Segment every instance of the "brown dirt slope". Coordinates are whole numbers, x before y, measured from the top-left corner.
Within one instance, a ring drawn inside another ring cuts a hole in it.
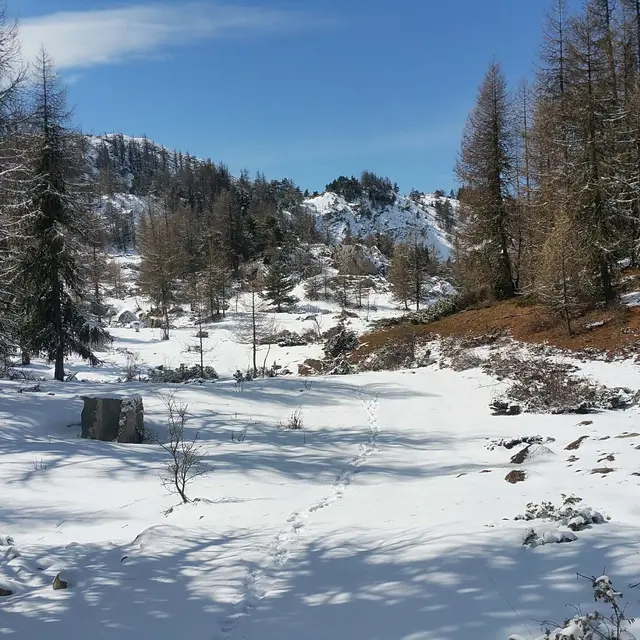
[[[594,309],[575,321],[575,334],[569,336],[565,325],[549,315],[548,311],[538,306],[525,306],[517,301],[505,301],[482,308],[467,310],[426,325],[399,325],[375,331],[362,337],[363,346],[352,356],[358,361],[381,346],[405,340],[412,336],[420,337],[435,334],[444,337],[480,336],[493,332],[502,332],[519,341],[533,343],[546,343],[559,348],[574,351],[593,349],[614,353],[634,350],[636,344],[640,344],[640,307],[622,307]]]

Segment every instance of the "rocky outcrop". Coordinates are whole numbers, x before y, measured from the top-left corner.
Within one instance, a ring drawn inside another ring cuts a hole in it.
[[[84,405],[81,418],[82,426],[81,438],[111,442],[115,441],[123,443],[142,443],[144,438],[144,412],[142,398],[138,395],[127,397],[111,397],[89,396],[83,397]]]

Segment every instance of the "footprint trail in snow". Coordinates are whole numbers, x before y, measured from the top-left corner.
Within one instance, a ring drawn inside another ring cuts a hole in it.
[[[243,589],[239,601],[233,606],[232,611],[221,623],[220,630],[215,640],[230,640],[241,637],[242,628],[248,621],[251,613],[278,583],[278,571],[299,548],[299,536],[304,530],[307,522],[313,514],[329,507],[337,501],[342,499],[356,472],[378,448],[378,438],[380,431],[378,419],[378,398],[359,391],[359,397],[367,417],[367,441],[359,445],[359,453],[348,462],[344,469],[335,479],[331,486],[332,492],[327,496],[307,507],[290,515],[286,522],[286,526],[279,532],[268,546],[264,557],[258,566],[248,571],[243,583]]]

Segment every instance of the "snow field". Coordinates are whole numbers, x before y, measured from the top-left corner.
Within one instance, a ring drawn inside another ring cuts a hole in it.
[[[113,329],[116,340],[101,369],[70,362],[79,380],[63,384],[42,381],[40,393],[17,392],[34,383],[4,382],[0,385],[0,586],[16,593],[0,600],[0,637],[87,637],[128,639],[185,637],[227,640],[371,639],[376,640],[505,640],[513,633],[537,637],[542,619],[560,623],[574,612],[567,604],[592,608],[590,586],[576,579],[576,572],[598,575],[605,569],[630,602],[633,615],[639,595],[625,588],[640,579],[638,486],[640,481],[638,410],[580,416],[491,417],[488,407],[497,382],[476,370],[460,373],[436,368],[306,380],[293,376],[236,385],[229,374],[248,363],[248,348],[232,341],[233,316],[213,327],[204,352],[223,378],[215,384],[173,386],[177,399],[189,405],[188,433],[199,432],[204,453],[214,472],[194,482],[188,495],[201,500],[183,506],[162,487],[159,476],[167,457],[154,445],[133,446],[80,440],[78,424],[84,393],[142,394],[148,427],[162,431],[166,418],[160,394],[170,389],[137,382],[119,383],[127,349],[138,353],[140,364],[176,366],[200,360],[184,346],[193,341],[193,328],[181,327],[164,343],[156,330]],[[530,502],[562,504],[561,494],[575,495],[611,520],[576,533],[575,542],[523,548],[523,537],[531,526],[551,540],[560,529],[555,522],[513,520]],[[640,387],[640,374],[631,363],[582,363],[583,371],[604,383]],[[554,437],[521,466],[509,463],[519,448],[487,447],[491,440],[532,435]],[[268,358],[288,367],[322,353],[319,345],[272,349]],[[305,430],[292,432],[277,426],[300,408]],[[282,327],[300,331],[306,313],[279,316]],[[527,471],[526,481],[512,485],[504,477],[515,468]],[[54,592],[50,585],[61,570],[71,589]],[[51,376],[45,364],[34,364],[36,375]],[[588,436],[575,451],[564,448],[582,436]],[[603,467],[613,468],[609,474],[591,472]],[[231,437],[247,431],[242,443]]]

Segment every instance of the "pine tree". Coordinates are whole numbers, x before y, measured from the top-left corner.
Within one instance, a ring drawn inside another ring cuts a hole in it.
[[[497,63],[492,63],[480,88],[476,105],[469,118],[464,132],[461,151],[456,167],[456,173],[464,188],[461,194],[462,205],[467,210],[468,218],[463,233],[466,249],[474,264],[467,273],[468,279],[467,286],[477,289],[487,285],[492,294],[499,298],[510,298],[516,293],[516,287],[512,259],[513,239],[510,235],[512,212],[508,203],[513,192],[514,140],[515,135],[511,99],[502,70]]]
[[[24,254],[24,269],[28,282],[29,297],[26,303],[26,331],[31,349],[35,352],[43,352],[55,365],[54,377],[61,382],[65,378],[64,364],[66,355],[76,353],[96,366],[99,362],[90,345],[108,340],[106,332],[90,318],[85,305],[85,274],[81,262],[81,248],[87,234],[86,220],[92,205],[90,195],[81,180],[84,167],[83,139],[69,128],[69,114],[66,103],[66,93],[59,83],[48,55],[43,51],[37,62],[34,82],[35,104],[32,141],[33,169],[26,212],[23,218],[28,244]]]
[[[265,290],[264,295],[265,299],[275,306],[278,313],[282,312],[284,307],[289,307],[297,302],[297,297],[290,295],[295,287],[295,283],[285,257],[282,252],[278,252],[272,261],[264,283]]]

